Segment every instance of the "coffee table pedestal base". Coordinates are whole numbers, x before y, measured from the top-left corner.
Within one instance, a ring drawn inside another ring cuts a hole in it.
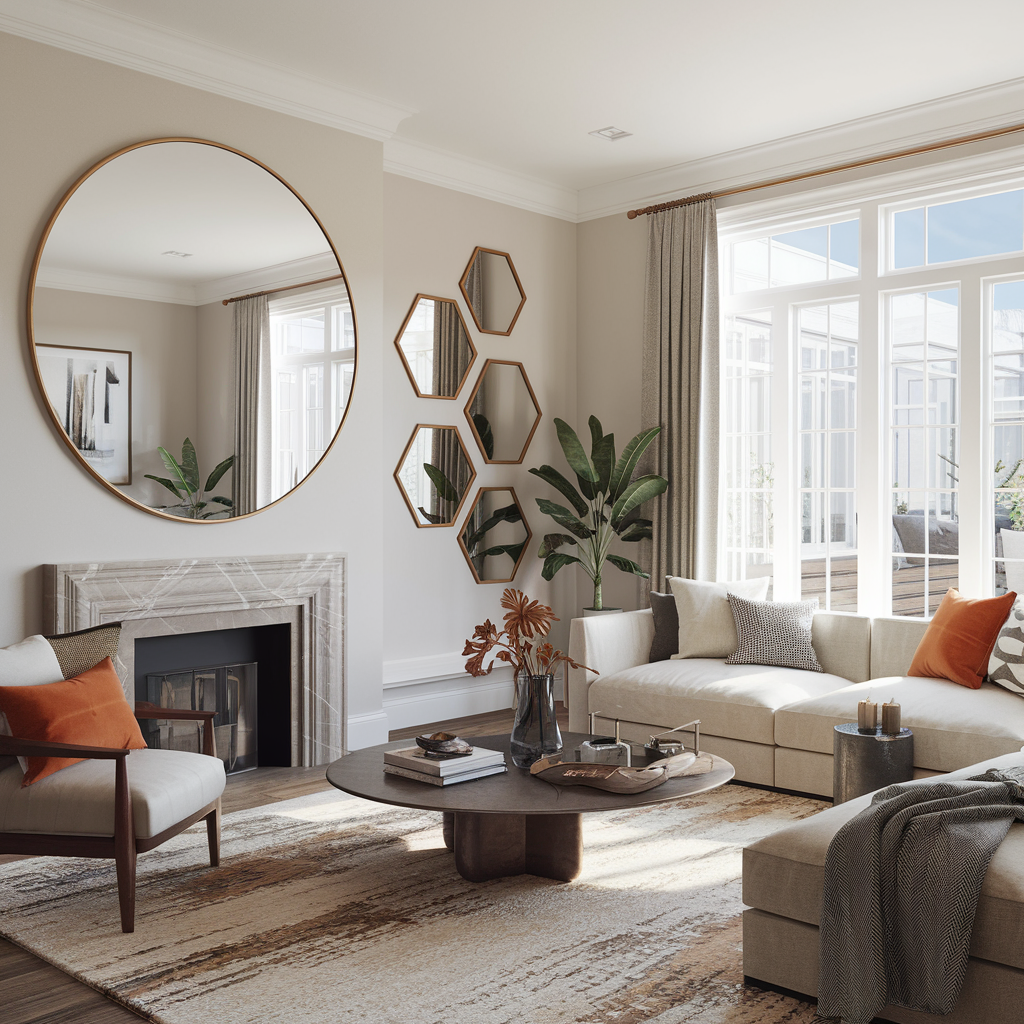
[[[457,871],[467,880],[477,882],[525,873],[570,882],[580,874],[582,859],[582,839],[581,814],[513,814],[458,812],[444,812],[443,830],[446,846],[454,851]]]

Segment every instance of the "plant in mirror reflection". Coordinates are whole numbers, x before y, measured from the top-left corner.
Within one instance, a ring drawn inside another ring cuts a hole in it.
[[[620,458],[616,459],[614,434],[604,434],[600,422],[592,415],[589,420],[593,447],[589,457],[571,426],[559,419],[554,420],[559,441],[569,467],[576,475],[579,489],[554,468],[547,465],[529,471],[560,491],[573,506],[572,510],[546,499],[536,499],[540,510],[569,532],[546,535],[538,554],[544,561],[542,576],[549,581],[564,565],[579,564],[594,583],[593,610],[603,610],[602,589],[602,571],[606,560],[622,571],[648,579],[650,575],[629,559],[608,552],[614,537],[629,543],[652,537],[652,521],[640,517],[640,505],[666,491],[669,482],[660,476],[651,474],[632,479],[639,461],[662,428],[653,427],[639,433],[628,442]],[[576,547],[578,556],[556,550],[566,545]]]
[[[217,465],[208,477],[204,486],[200,486],[201,479],[196,450],[190,439],[186,438],[183,443],[180,463],[163,447],[157,448],[171,478],[160,477],[145,473],[146,478],[154,480],[172,492],[178,501],[173,505],[153,506],[184,518],[205,520],[233,514],[234,509],[232,499],[218,495],[207,498],[206,494],[213,489],[232,465],[235,458],[233,454]]]
[[[418,512],[428,520],[431,524],[436,525],[453,522],[455,512],[461,501],[462,496],[458,490],[451,482],[444,472],[430,463],[423,463],[423,469],[430,480],[438,495],[438,513],[430,513],[422,506],[418,507]]]

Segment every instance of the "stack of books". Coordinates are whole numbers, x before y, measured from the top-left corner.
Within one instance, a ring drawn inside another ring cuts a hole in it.
[[[424,750],[417,747],[384,752],[384,772],[439,786],[444,786],[507,772],[504,752],[480,747],[474,748],[472,754],[438,760],[427,758]]]

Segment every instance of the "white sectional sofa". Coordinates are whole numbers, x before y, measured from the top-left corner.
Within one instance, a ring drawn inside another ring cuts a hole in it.
[[[620,718],[623,738],[642,742],[651,734],[700,718],[702,748],[733,763],[738,780],[831,798],[833,726],[857,719],[857,703],[867,695],[878,702],[894,699],[902,706],[903,724],[914,731],[916,778],[953,771],[996,756],[1019,752],[1024,744],[1024,699],[988,682],[976,691],[945,680],[905,676],[927,624],[920,620],[867,617],[842,613],[816,612],[812,623],[812,642],[824,672],[757,666],[726,665],[723,659],[683,659],[647,663],[655,628],[652,613],[646,610],[572,620],[570,635],[570,656],[601,674],[570,669],[566,689],[570,730],[588,732],[590,712],[597,712],[597,728],[610,730],[613,719]]]

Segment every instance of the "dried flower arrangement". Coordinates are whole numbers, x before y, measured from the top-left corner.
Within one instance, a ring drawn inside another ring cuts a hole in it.
[[[465,670],[474,677],[489,674],[493,667],[493,660],[484,668],[483,663],[487,655],[496,647],[495,658],[513,666],[517,679],[522,675],[543,675],[549,673],[557,663],[562,662],[574,669],[583,668],[560,650],[555,650],[550,642],[540,642],[550,631],[552,622],[558,621],[550,607],[529,599],[522,591],[505,588],[500,603],[506,611],[503,619],[505,628],[500,630],[488,619],[482,624],[475,627],[472,639],[467,640],[463,655],[470,656]]]

